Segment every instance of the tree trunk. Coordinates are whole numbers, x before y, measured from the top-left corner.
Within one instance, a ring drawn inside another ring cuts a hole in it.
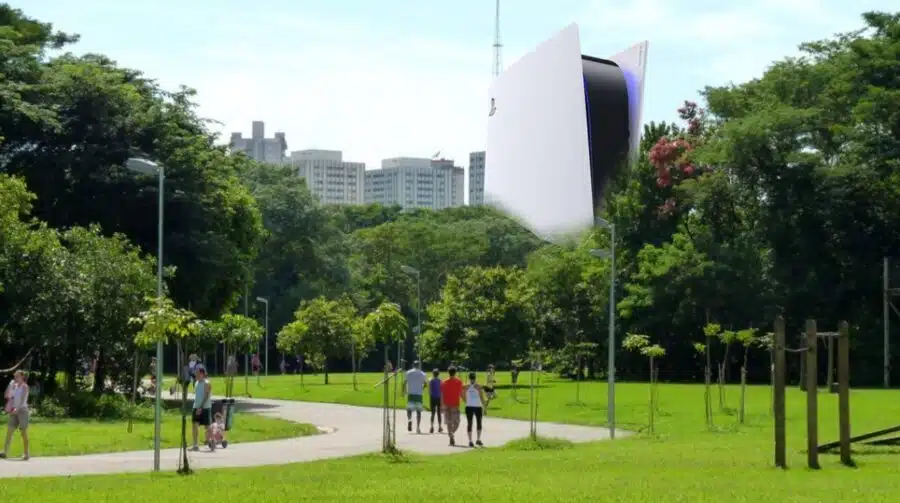
[[[323,361],[324,385],[328,385],[329,383],[329,376],[328,365],[328,361],[327,356]]]
[[[650,390],[650,396],[649,419],[649,430],[652,435],[654,431],[654,413],[655,405],[653,380],[654,382],[654,357],[650,356],[649,360],[650,372],[650,382],[649,386]]]
[[[746,393],[747,371],[747,364],[749,347],[746,347],[744,353],[743,364],[741,368],[741,390],[739,410],[739,422],[744,425],[745,422],[745,401]]]
[[[108,367],[105,356],[105,351],[101,349],[98,353],[96,361],[96,368],[94,371],[94,380],[92,388],[92,393],[99,396],[104,390]]]

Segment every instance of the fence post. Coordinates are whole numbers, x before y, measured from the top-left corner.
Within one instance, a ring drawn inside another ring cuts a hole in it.
[[[820,466],[818,462],[817,415],[817,398],[818,394],[817,377],[817,329],[815,320],[809,319],[806,323],[806,342],[807,346],[806,359],[807,426],[807,440],[808,468],[817,470]]]
[[[775,423],[775,465],[780,468],[787,468],[786,460],[785,389],[785,321],[783,317],[779,315],[775,321],[773,339],[774,365],[773,374],[773,412]]]
[[[850,421],[849,388],[849,329],[847,321],[842,321],[839,325],[838,354],[838,379],[840,458],[843,465],[852,466],[853,462],[851,458],[850,443],[851,432]]]

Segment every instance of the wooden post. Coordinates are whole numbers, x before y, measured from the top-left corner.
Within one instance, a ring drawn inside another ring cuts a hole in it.
[[[798,386],[800,390],[804,392],[807,391],[807,369],[806,371],[807,363],[807,357],[805,352],[798,353],[799,359],[799,373]],[[806,341],[805,337],[800,337],[800,346],[806,345]]]
[[[827,347],[827,361],[826,384],[828,392],[832,392],[834,383],[834,337],[830,336],[826,337]]]
[[[838,356],[838,376],[839,422],[840,456],[842,464],[852,467],[853,463],[851,458],[850,443],[851,432],[850,421],[849,386],[849,329],[847,321],[843,321],[839,325]]]
[[[811,469],[819,469],[818,456],[818,448],[817,427],[818,423],[817,412],[817,399],[818,395],[817,382],[817,330],[815,320],[809,319],[806,323],[806,344],[807,342],[806,363],[807,411],[807,437],[808,467]]]
[[[785,387],[785,322],[783,316],[778,316],[775,321],[773,346],[774,358],[773,387],[773,412],[775,423],[775,465],[780,468],[787,468],[786,460]]]

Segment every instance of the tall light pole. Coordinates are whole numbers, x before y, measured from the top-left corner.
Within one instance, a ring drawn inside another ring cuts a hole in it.
[[[616,285],[615,252],[616,243],[615,238],[615,224],[597,216],[595,220],[595,226],[610,229],[610,245],[608,250],[596,249],[591,250],[592,255],[599,258],[610,258],[609,316],[608,340],[608,368],[607,372],[608,382],[608,407],[607,416],[610,439],[615,439],[615,351],[616,347],[615,338],[615,293]]]
[[[269,299],[262,297],[257,297],[256,300],[261,303],[265,304],[265,319],[264,356],[265,360],[264,367],[264,372],[265,376],[268,376],[268,366],[269,358],[268,360],[269,334]]]
[[[157,238],[158,242],[157,263],[157,297],[160,301],[163,296],[163,240],[164,218],[164,167],[147,159],[137,158],[129,158],[125,165],[128,170],[149,175],[158,174],[158,221]],[[163,384],[163,342],[158,340],[156,348],[156,375],[154,419],[154,452],[153,471],[160,471],[161,409],[162,398],[161,391]]]
[[[417,320],[415,345],[415,356],[414,360],[419,360],[419,345],[421,334],[421,308],[420,271],[413,267],[406,265],[402,265],[401,270],[405,273],[416,277],[417,303]]]

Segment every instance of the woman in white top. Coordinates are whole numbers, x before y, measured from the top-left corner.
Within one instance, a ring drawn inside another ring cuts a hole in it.
[[[469,383],[465,387],[463,391],[465,402],[465,410],[467,422],[467,431],[469,442],[469,447],[480,446],[484,446],[481,440],[482,430],[482,424],[486,400],[483,388],[476,381],[476,372],[469,372]],[[476,443],[472,443],[473,417],[475,419],[477,432]]]
[[[29,458],[29,441],[27,432],[30,416],[28,405],[29,388],[25,380],[24,372],[17,370],[14,375],[14,379],[7,388],[5,394],[9,414],[8,429],[4,449],[0,454],[0,458],[6,458],[12,439],[14,433],[17,428],[20,432],[22,437],[24,454],[23,459],[27,461]]]

